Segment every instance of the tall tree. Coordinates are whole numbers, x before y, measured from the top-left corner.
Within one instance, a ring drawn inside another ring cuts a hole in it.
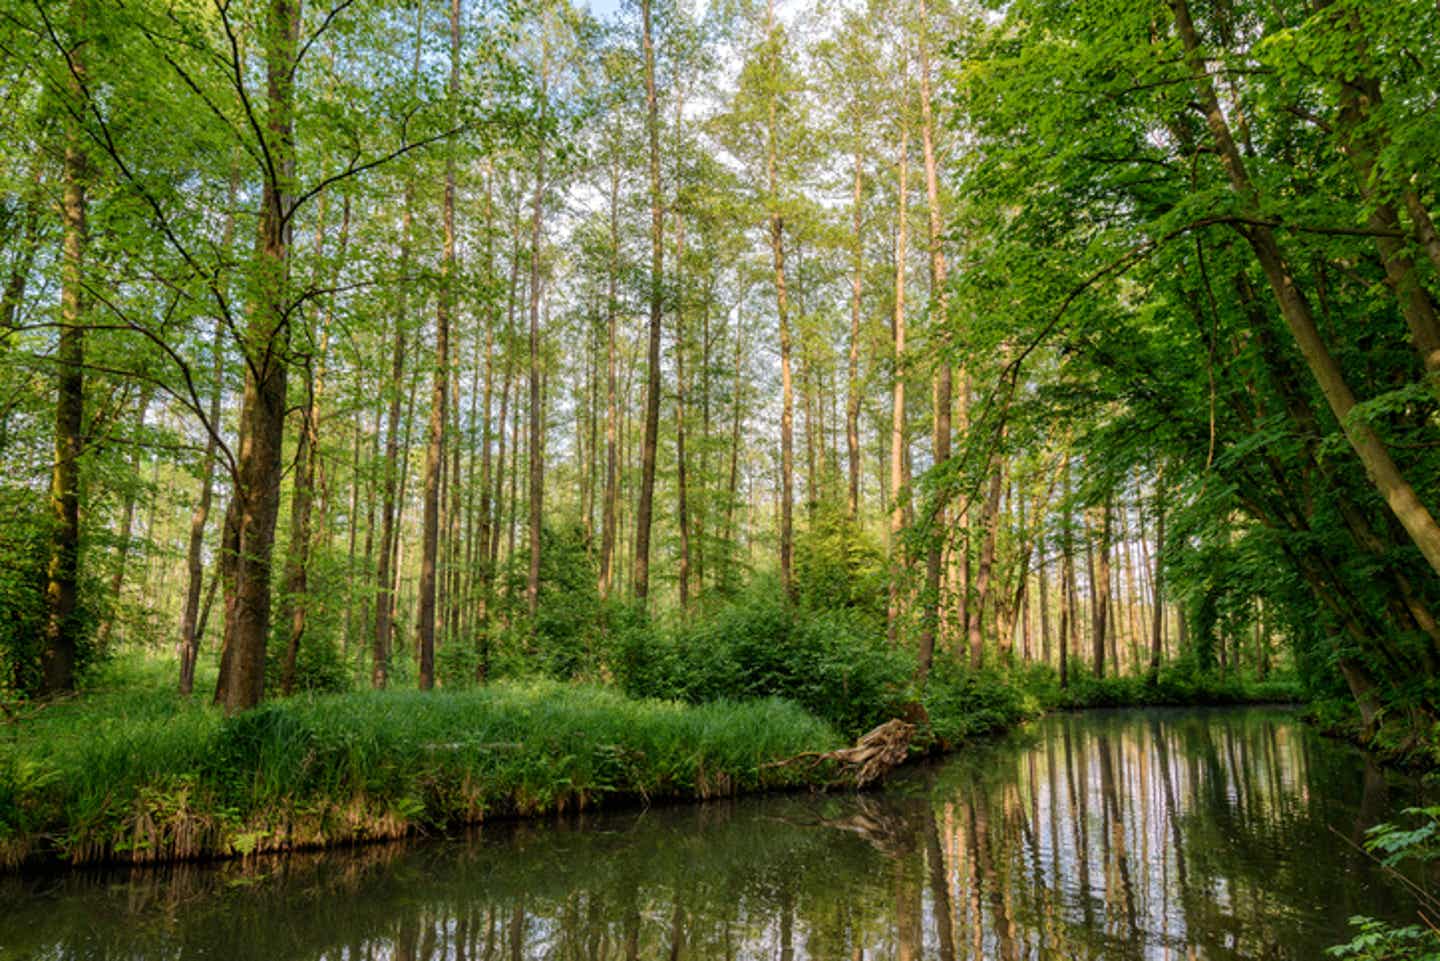
[[[646,94],[646,125],[648,141],[648,177],[651,220],[651,256],[648,292],[649,326],[647,358],[647,380],[642,451],[641,486],[637,508],[634,567],[632,590],[637,600],[646,601],[649,591],[650,547],[658,440],[661,380],[660,357],[662,322],[664,215],[660,181],[659,114],[656,90],[654,44],[652,22],[651,0],[641,0],[642,40]]]
[[[78,120],[87,76],[85,42],[89,12],[86,0],[72,0],[69,11],[69,35],[65,53],[66,90],[60,95],[72,105],[64,127],[61,216],[63,230],[61,272],[60,339],[57,354],[58,374],[50,496],[52,530],[46,589],[47,611],[42,662],[42,693],[54,694],[74,689],[81,626],[77,617],[80,552],[80,465],[84,411],[84,275],[87,245],[88,175],[82,133]]]
[[[270,0],[262,33],[266,76],[265,119],[260,138],[268,159],[264,169],[258,242],[257,293],[247,325],[245,376],[240,415],[237,474],[232,506],[236,519],[234,545],[234,587],[227,600],[225,641],[214,700],[230,713],[255,706],[264,694],[265,656],[271,602],[270,573],[279,503],[288,367],[292,209],[295,169],[294,139],[295,69],[301,17],[297,0]]]

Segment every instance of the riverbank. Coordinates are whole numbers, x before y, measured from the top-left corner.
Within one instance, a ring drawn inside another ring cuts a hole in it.
[[[793,705],[776,699],[694,706],[631,700],[604,688],[548,682],[502,682],[476,690],[431,693],[391,691],[292,698],[229,719],[210,708],[187,703],[169,711],[136,698],[122,714],[102,713],[82,704],[58,705],[9,732],[0,751],[0,864],[11,868],[30,861],[145,863],[343,845],[439,831],[500,817],[543,815],[628,800],[700,799],[799,786],[816,774],[764,765],[805,751],[837,748],[841,740],[827,725]]]
[[[694,704],[628,697],[610,687],[542,681],[504,681],[469,690],[364,692],[294,697],[229,719],[196,698],[185,701],[132,675],[68,702],[36,708],[0,727],[0,869],[31,863],[151,863],[349,845],[419,834],[445,833],[465,825],[624,804],[695,800],[828,785],[835,777],[831,765],[776,765],[801,753],[833,750],[849,738],[791,701],[769,698]],[[944,671],[932,678],[921,704],[911,703],[916,753],[940,753],[1059,708],[1283,700],[1284,686],[1190,681],[1168,674],[1152,685],[1141,679],[1076,677],[1067,690],[1041,671],[1006,682],[997,675]]]

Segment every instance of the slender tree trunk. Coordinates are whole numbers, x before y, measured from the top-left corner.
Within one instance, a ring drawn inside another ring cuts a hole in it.
[[[324,389],[325,369],[333,304],[332,297],[327,299],[318,354],[312,361],[318,368],[313,374],[308,366],[305,372],[306,404],[302,413],[301,432],[297,446],[294,486],[292,492],[290,542],[288,548],[280,622],[287,630],[287,642],[282,674],[282,694],[289,696],[294,688],[297,658],[306,626],[308,611],[308,576],[312,545],[314,539],[312,513],[320,461],[319,438],[320,404]],[[326,196],[322,193],[318,201],[315,252],[317,261],[324,257]],[[346,198],[340,242],[341,258],[347,242],[350,206]],[[325,515],[325,504],[322,496],[320,507],[322,522]],[[338,280],[338,260],[337,269],[331,281],[333,287]]]
[[[1153,573],[1153,602],[1149,667],[1149,676],[1153,680],[1158,677],[1163,647],[1164,595],[1164,570],[1162,558],[1165,540],[1166,500],[1166,483],[1163,466],[1157,476],[1155,498],[1156,532]]]
[[[1070,503],[1072,485],[1070,456],[1066,452],[1062,466],[1064,511],[1061,532],[1062,567],[1061,576],[1061,620],[1059,628],[1059,679],[1061,688],[1068,688],[1069,653],[1078,646],[1074,641],[1076,622],[1073,527]]]
[[[50,496],[52,529],[46,581],[47,612],[41,662],[41,694],[54,694],[74,690],[81,627],[77,616],[80,542],[79,509],[80,463],[84,409],[84,270],[87,244],[88,172],[77,122],[66,122],[62,176],[62,238],[60,326],[53,457]],[[83,84],[86,74],[84,39],[75,35],[69,57],[72,70],[67,96],[78,99],[84,96]],[[85,30],[88,11],[84,0],[75,0],[71,7],[72,29]]]
[[[860,397],[859,380],[860,329],[861,323],[864,264],[863,223],[863,138],[860,125],[860,117],[858,109],[855,124],[853,160],[851,281],[851,309],[848,354],[846,412],[846,427],[848,466],[848,494],[847,505],[851,519],[859,519],[859,509],[861,458],[859,428]]]
[[[674,112],[676,169],[675,174],[676,207],[675,288],[676,438],[677,504],[677,522],[680,554],[677,574],[679,601],[682,614],[688,610],[690,598],[691,557],[689,499],[686,448],[686,378],[685,361],[686,347],[685,324],[686,291],[684,271],[685,238],[685,223],[679,208],[681,183],[680,166],[683,149],[681,134],[683,118],[683,93],[677,93]]]
[[[975,581],[975,596],[967,611],[967,631],[970,667],[977,670],[983,667],[984,655],[983,618],[989,603],[1000,515],[1000,498],[1003,487],[1003,466],[997,455],[991,462],[988,492],[981,513],[980,522],[983,538]]]
[[[617,339],[618,311],[617,289],[620,251],[619,226],[620,154],[617,145],[611,158],[610,170],[609,223],[609,258],[607,276],[606,320],[606,406],[605,433],[606,454],[602,518],[601,553],[599,567],[599,592],[602,598],[610,597],[613,575],[613,563],[616,551],[618,483],[618,456]]]
[[[402,401],[405,379],[406,329],[408,322],[408,299],[405,292],[409,283],[413,190],[407,181],[403,203],[399,268],[401,283],[392,354],[385,450],[380,549],[377,573],[376,625],[372,653],[372,686],[379,690],[387,686],[393,627],[394,597],[393,587],[396,573],[392,565],[399,537],[397,487],[400,480],[399,472]]]
[[[728,578],[734,567],[733,560],[736,550],[737,533],[735,523],[735,515],[738,504],[738,454],[741,441],[742,413],[744,408],[743,353],[743,322],[737,310],[732,393],[732,419],[730,436],[724,537],[729,550],[726,568]]]
[[[532,203],[530,279],[529,342],[530,369],[529,374],[529,454],[528,458],[529,500],[529,560],[526,595],[532,639],[536,628],[540,585],[543,493],[544,411],[542,400],[540,360],[540,321],[541,283],[540,266],[545,180],[545,146],[542,142],[537,150],[535,188]],[[542,119],[547,110],[549,56],[548,45],[543,54],[540,91]]]
[[[892,645],[898,642],[898,637],[906,553],[900,539],[905,525],[904,497],[906,485],[905,372],[905,310],[906,250],[908,234],[908,167],[909,133],[908,121],[902,109],[897,163],[898,182],[893,325],[893,368],[890,459],[890,542],[891,570],[887,614],[887,636]]]
[[[664,230],[660,178],[658,105],[656,91],[651,9],[651,0],[641,0],[643,33],[642,37],[647,107],[647,131],[649,146],[649,199],[651,211],[651,257],[649,287],[649,337],[647,357],[647,384],[640,498],[637,509],[633,585],[634,596],[643,603],[649,596],[650,539],[653,507],[661,383],[660,354],[662,326],[663,236]]]
[[[201,465],[201,489],[190,527],[186,558],[187,578],[186,598],[181,621],[179,694],[187,697],[193,692],[194,676],[201,634],[197,627],[202,589],[203,573],[202,555],[204,535],[212,503],[224,376],[223,324],[217,320],[213,344],[213,383],[209,401],[206,450]],[[228,249],[234,221],[233,215],[234,193],[238,188],[238,176],[232,176],[232,190],[227,210],[222,249]]]
[[[1103,678],[1105,671],[1105,648],[1109,623],[1111,583],[1110,545],[1112,526],[1112,513],[1108,498],[1101,508],[1098,547],[1091,585],[1092,607],[1092,647],[1094,671],[1097,678]],[[1115,666],[1118,674],[1118,662]]]
[[[952,372],[945,348],[948,338],[948,309],[946,263],[942,246],[942,221],[932,115],[928,37],[928,20],[926,0],[919,0],[919,43],[922,131],[928,213],[928,237],[931,296],[931,324],[939,333],[935,340],[940,355],[934,395],[934,462],[942,466],[950,459],[951,437]],[[942,580],[945,539],[949,531],[943,490],[932,512],[934,531],[929,538],[926,567],[926,611],[919,645],[919,673],[922,683],[930,667],[937,633],[941,627],[943,602]]]
[[[769,229],[778,317],[782,396],[780,432],[781,452],[781,477],[779,539],[779,558],[782,587],[787,597],[794,599],[794,585],[792,577],[794,472],[793,431],[794,403],[791,364],[791,336],[786,287],[784,241],[784,218],[781,210],[778,163],[777,94],[772,90],[767,101],[767,178],[770,197]],[[774,15],[774,0],[770,0],[767,9],[767,41],[773,46],[778,43]],[[778,75],[778,63],[773,65],[772,76]],[[778,56],[778,49],[772,49],[771,56]]]
[[[442,207],[443,248],[441,266],[441,281],[436,314],[436,346],[428,427],[422,517],[422,541],[416,624],[416,639],[420,660],[418,682],[421,691],[434,687],[434,659],[441,496],[441,481],[444,469],[450,374],[449,341],[450,316],[454,294],[455,236],[454,208],[455,178],[454,145],[447,149]],[[454,99],[458,94],[459,30],[459,0],[450,0],[451,62],[449,96]]]
[[[130,543],[133,535],[136,507],[136,493],[133,487],[125,492],[120,529],[118,533],[118,554],[108,593],[112,605],[118,608],[121,601],[130,551]],[[141,387],[137,401],[137,434],[143,433],[146,416],[154,394],[153,385],[147,383]],[[96,648],[102,654],[108,647],[118,611],[112,609],[101,624],[96,639]],[[137,436],[132,443],[129,460],[132,475],[139,477],[140,463],[141,438]],[[154,536],[153,506],[147,531]]]

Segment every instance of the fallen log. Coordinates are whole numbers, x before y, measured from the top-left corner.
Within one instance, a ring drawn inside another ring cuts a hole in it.
[[[828,762],[838,765],[841,773],[829,783],[847,783],[857,787],[863,787],[877,780],[905,762],[909,754],[910,744],[916,730],[916,725],[897,718],[883,723],[860,737],[852,747],[824,752],[807,752],[763,765],[764,768],[781,767],[804,763],[813,768]]]

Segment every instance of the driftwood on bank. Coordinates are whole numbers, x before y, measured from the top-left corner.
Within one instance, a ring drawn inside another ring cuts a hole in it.
[[[812,768],[828,762],[836,764],[840,770],[831,783],[843,782],[862,787],[874,782],[902,764],[908,757],[910,744],[916,730],[916,725],[897,718],[887,721],[860,737],[852,747],[826,752],[807,752],[764,765],[764,767],[782,767],[805,763]]]

